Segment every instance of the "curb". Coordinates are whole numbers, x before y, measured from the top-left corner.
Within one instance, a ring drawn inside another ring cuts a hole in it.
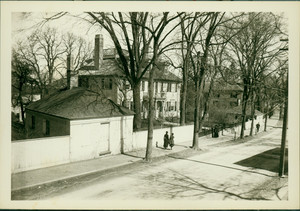
[[[62,181],[65,181],[77,178],[82,178],[89,175],[96,174],[102,172],[111,171],[121,167],[133,164],[134,162],[132,163],[130,163],[120,164],[110,168],[98,170],[90,171],[77,174],[68,176],[62,177],[58,179],[49,180],[44,182],[33,184],[35,185],[29,185],[17,188],[12,189],[11,192],[15,192],[28,190],[31,189],[40,188],[41,186],[54,184],[54,183]],[[135,161],[138,162],[140,161]]]
[[[179,154],[185,151],[189,150],[189,148],[180,151],[163,155],[155,157],[154,156],[150,162],[146,162],[143,157],[139,159],[141,160],[133,161],[130,163],[126,163],[117,165],[109,168],[104,169],[85,172],[74,175],[67,176],[57,179],[50,180],[32,185],[24,186],[19,188],[11,189],[11,193],[12,195],[20,192],[33,190],[38,189],[52,185],[62,182],[67,182],[76,179],[81,179],[85,177],[91,176],[99,174],[103,174],[103,176],[114,172],[116,171],[123,170],[130,167],[147,163],[153,163],[170,158],[175,155]]]

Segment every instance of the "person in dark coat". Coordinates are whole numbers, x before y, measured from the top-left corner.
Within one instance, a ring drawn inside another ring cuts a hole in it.
[[[172,147],[174,146],[174,133],[172,133],[170,137],[170,141],[169,145],[170,145],[172,151]]]
[[[259,121],[256,125],[256,135],[259,131],[260,127]]]
[[[169,137],[168,132],[167,130],[164,136],[164,146],[163,144],[165,150],[166,149],[167,149],[169,142]]]

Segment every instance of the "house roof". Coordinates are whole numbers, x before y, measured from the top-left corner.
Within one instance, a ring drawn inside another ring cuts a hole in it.
[[[213,91],[237,91],[242,92],[243,90],[241,86],[240,88],[240,86],[236,84],[220,83],[215,83],[213,89]],[[205,82],[204,92],[208,92],[210,86],[210,82]]]
[[[102,118],[107,117],[113,117],[127,115],[132,115],[135,113],[128,109],[117,104],[98,93],[82,88],[74,88],[70,90],[60,91],[53,94],[38,101],[32,103],[27,106],[26,109],[60,117],[72,120],[77,119]]]
[[[90,59],[86,60],[85,64],[79,69],[83,75],[84,75],[90,71],[90,75],[107,76],[114,76],[125,77],[124,73],[121,69],[120,65],[115,58],[106,58],[106,60],[104,56],[103,63],[99,70],[96,70],[93,59]],[[174,74],[170,72],[170,71],[166,69],[166,65],[162,64],[160,64],[158,68],[155,68],[154,73],[154,80],[170,81],[174,81],[179,82],[182,80]],[[150,76],[147,70],[143,78],[146,79]]]
[[[87,74],[90,70],[91,72],[89,73],[93,74],[105,76],[112,76],[110,75],[118,76],[122,76],[124,75],[120,69],[119,65],[115,59],[104,59],[102,64],[99,70],[96,69],[94,65],[94,60],[92,59],[90,59],[86,61],[86,63],[78,70],[83,71],[85,71]]]
[[[242,113],[242,106],[240,106],[242,105],[226,109],[226,113],[239,114],[241,115]],[[251,109],[248,105],[246,113],[247,116],[251,115]],[[261,111],[255,110],[255,115],[260,116],[264,114],[260,112]]]
[[[181,82],[182,80],[174,74],[169,71],[165,69],[160,69],[156,68],[154,71],[154,80],[161,81],[170,81]],[[146,79],[148,79],[149,75],[149,72],[146,72],[143,78]]]

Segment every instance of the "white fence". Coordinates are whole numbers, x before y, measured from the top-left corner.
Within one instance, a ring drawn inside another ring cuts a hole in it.
[[[12,145],[11,152],[11,169],[13,173],[16,173],[22,171],[34,169],[47,167],[61,164],[69,162],[69,148],[70,140],[69,136],[62,136],[60,137],[53,137],[36,139],[32,139],[12,142],[11,147]]]
[[[66,163],[70,162],[70,136],[62,136],[60,137],[51,137],[45,138],[16,141],[12,142],[11,147],[12,145],[12,164],[11,168],[13,173],[34,169],[52,166]],[[163,146],[163,138],[166,131],[168,131],[169,134],[174,133],[175,139],[175,144],[176,144],[192,140],[193,136],[193,125],[187,125],[185,126],[174,126],[166,128],[156,129],[153,130],[153,146],[155,146],[157,141],[159,146]],[[146,147],[148,131],[141,131],[135,132],[129,131],[132,132],[132,139],[130,135],[126,135],[127,138],[124,141],[124,151],[129,151]],[[257,122],[259,121],[261,126],[261,130],[263,129],[264,123],[261,119],[257,119],[254,123],[254,129]],[[234,128],[237,136],[239,136],[241,125]],[[246,122],[246,129],[249,130],[251,126],[251,121]],[[233,133],[234,131],[230,129],[226,129],[225,133]],[[119,139],[123,139],[120,136]]]
[[[188,125],[184,126],[175,126],[166,128],[156,129],[153,130],[153,146],[155,146],[157,141],[159,146],[163,146],[163,140],[164,134],[165,134],[167,130],[169,134],[174,133],[175,139],[175,143],[179,143],[184,142],[190,140],[192,140],[193,134],[193,125]],[[137,132],[133,132],[132,145],[132,150],[136,149],[145,148],[146,146],[147,140],[147,136],[148,132],[146,131],[139,131]]]

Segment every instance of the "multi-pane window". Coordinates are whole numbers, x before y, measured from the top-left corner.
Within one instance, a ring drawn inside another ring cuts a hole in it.
[[[101,88],[104,89],[110,89],[111,91],[113,84],[113,80],[110,78],[102,78],[101,81]]]
[[[179,88],[177,86],[179,85],[175,84],[175,92],[177,92],[177,88]]]
[[[113,83],[111,77],[109,80],[109,84],[108,88],[111,89],[112,89],[112,85]]]
[[[165,83],[161,82],[161,92],[164,92],[163,86],[164,84]]]
[[[232,95],[229,97],[233,98],[237,98],[238,94],[234,92],[230,94]]]
[[[171,102],[167,102],[167,108],[166,106],[167,111],[170,111],[170,108]]]
[[[167,83],[167,92],[171,92],[171,83]]]
[[[158,82],[155,82],[155,93],[159,92],[158,91]]]
[[[230,106],[238,106],[238,102],[230,102]]]
[[[35,129],[35,116],[31,116],[31,128],[34,129]]]
[[[43,120],[43,134],[47,136],[50,135],[50,124],[49,120]]]
[[[83,87],[88,88],[89,86],[89,78],[87,77],[80,77],[78,83],[79,87]]]
[[[103,77],[101,80],[101,88],[104,89],[105,89],[105,79]]]
[[[213,95],[217,98],[220,98],[220,93],[216,93]]]
[[[145,91],[145,81],[142,81],[142,91]]]
[[[134,107],[133,102],[130,102],[130,110],[134,110]]]

